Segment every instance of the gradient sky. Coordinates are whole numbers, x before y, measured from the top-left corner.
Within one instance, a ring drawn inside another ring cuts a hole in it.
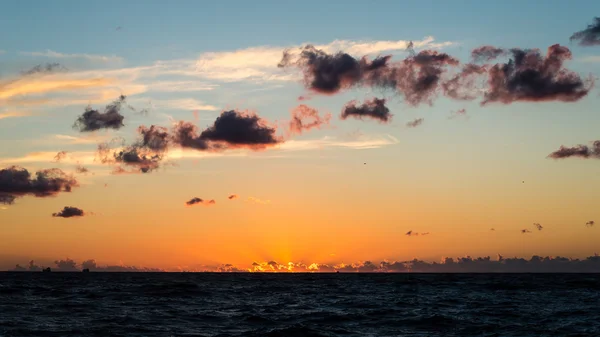
[[[12,205],[0,205],[0,270],[31,259],[51,261],[58,258],[95,259],[100,263],[191,269],[228,263],[246,267],[254,261],[343,263],[371,260],[439,259],[444,256],[523,256],[540,255],[584,257],[597,252],[600,232],[585,222],[599,218],[600,179],[598,159],[547,159],[547,155],[562,145],[586,144],[600,138],[597,88],[577,102],[496,103],[481,107],[478,99],[470,102],[451,101],[440,94],[431,105],[408,106],[397,94],[361,88],[331,96],[317,95],[300,103],[297,97],[308,94],[294,69],[279,69],[276,65],[284,49],[311,43],[332,48],[359,42],[376,52],[353,56],[391,54],[400,59],[407,56],[402,43],[413,40],[417,51],[435,48],[468,63],[471,50],[482,45],[545,49],[556,43],[569,47],[574,57],[565,66],[585,77],[600,74],[600,46],[582,47],[568,41],[572,33],[584,29],[600,11],[600,1],[582,1],[554,1],[473,1],[416,1],[340,2],[222,1],[218,2],[182,1],[167,5],[164,1],[91,2],[71,1],[4,1],[0,20],[0,83],[7,84],[35,65],[57,62],[69,69],[64,73],[42,76],[15,92],[0,88],[0,169],[18,164],[32,171],[56,166],[71,174],[78,160],[92,172],[77,177],[82,186],[52,198],[21,197]],[[169,157],[174,165],[149,174],[113,175],[108,167],[92,160],[98,143],[119,136],[133,141],[138,125],[170,126],[173,120],[193,121],[201,127],[209,126],[224,109],[252,110],[270,122],[289,120],[291,109],[302,103],[333,115],[331,126],[296,136],[279,147],[262,151],[229,151],[218,155],[174,150]],[[88,104],[100,109],[121,94],[127,95],[129,103],[138,108],[152,108],[147,116],[124,110],[126,128],[82,134],[70,127]],[[388,97],[388,106],[394,115],[391,123],[337,118],[347,101],[375,97]],[[76,206],[95,215],[65,219],[50,216],[65,206]],[[184,207],[184,203],[193,197],[216,200],[214,207]],[[394,49],[376,50],[376,41],[396,42]],[[71,152],[67,159],[55,164],[52,157],[59,151]],[[424,118],[423,124],[413,129],[404,125],[414,118]],[[408,230],[431,233],[426,236],[405,236]],[[451,118],[452,112],[465,108],[468,115]],[[537,232],[532,223],[541,223],[545,229]],[[241,196],[235,200],[226,199],[231,193]],[[260,204],[249,197],[271,202]],[[534,233],[522,235],[524,227]]]

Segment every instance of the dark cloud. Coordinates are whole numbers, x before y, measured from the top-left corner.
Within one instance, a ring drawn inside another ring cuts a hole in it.
[[[577,41],[580,46],[589,46],[600,45],[600,17],[595,17],[592,24],[589,24],[586,29],[577,32],[573,34],[570,38],[571,41]]]
[[[248,270],[236,266],[232,264],[225,264],[205,269],[206,271],[227,272],[338,272],[365,273],[377,273],[381,272],[394,273],[410,272],[415,273],[562,273],[568,272],[591,273],[600,273],[600,256],[596,254],[583,259],[575,259],[563,257],[543,257],[535,255],[528,259],[515,257],[511,258],[506,258],[499,254],[495,261],[489,256],[475,258],[468,256],[454,258],[450,257],[441,258],[441,262],[431,262],[415,259],[407,261],[389,261],[385,260],[378,263],[369,261],[346,264],[329,264],[313,263],[309,265],[302,263],[290,263],[285,264],[274,261],[264,262],[253,262]],[[83,261],[79,266],[75,260],[67,259],[54,261],[56,268],[52,271],[63,271],[72,272],[84,269],[100,272],[164,272],[165,270],[151,268],[128,266],[99,266],[94,259]],[[25,267],[17,264],[14,271],[40,271],[44,268],[30,261],[29,266]]]
[[[116,138],[109,142],[98,145],[97,156],[101,163],[117,165],[113,173],[117,174],[128,173],[149,173],[159,168],[169,146],[169,134],[166,128],[153,125],[149,127],[141,126],[137,129],[140,137],[137,141],[130,145],[126,145],[124,139]],[[135,171],[128,171],[119,165],[130,167]]]
[[[341,119],[345,120],[350,117],[357,119],[369,118],[377,120],[383,123],[389,122],[393,116],[390,111],[385,105],[386,99],[373,98],[373,99],[365,101],[362,105],[358,105],[358,101],[351,101],[346,104],[343,109],[341,115]]]
[[[490,228],[490,231],[495,231],[495,228]]]
[[[537,230],[541,231],[543,228],[543,226],[541,224],[537,223],[533,223],[533,226],[536,227]]]
[[[13,270],[14,271],[26,271],[35,272],[43,270],[41,269],[43,268],[35,264],[36,263],[32,260],[30,261],[29,262],[27,268],[20,266],[20,264],[17,264]]]
[[[54,196],[61,192],[70,192],[73,187],[79,187],[77,180],[72,175],[68,175],[61,170],[56,168],[37,171],[34,178],[28,170],[17,166],[12,166],[4,169],[0,169],[0,203],[12,204],[16,197],[28,195],[32,195],[36,197],[49,197]]]
[[[472,50],[471,55],[474,62],[486,62],[491,61],[499,57],[499,56],[506,55],[506,50],[492,46],[486,45],[488,46],[482,46]]]
[[[216,204],[216,201],[214,200],[204,200],[200,198],[196,197],[195,197],[184,203],[188,206],[191,206],[199,204],[202,204],[208,206]]]
[[[164,272],[164,270],[156,268],[151,268],[119,265],[117,266],[98,266],[94,259],[85,260],[79,265],[75,260],[68,258],[54,261],[56,267],[51,271],[62,272],[79,272],[83,269],[88,269],[89,271],[102,272]],[[38,272],[46,268],[36,265],[33,260],[29,262],[28,268],[22,267],[18,263],[13,271],[23,271]]]
[[[175,126],[172,138],[174,143],[186,148],[191,148],[204,151],[217,151],[226,149],[243,148],[248,148],[254,150],[261,150],[278,144],[283,141],[280,137],[276,136],[276,128],[271,126],[263,119],[254,113],[231,110],[232,111],[224,111],[215,121],[213,125],[200,132],[196,126],[188,122],[180,122]]]
[[[459,61],[447,54],[430,50],[426,50],[404,60],[401,65],[396,67],[389,73],[397,91],[403,95],[406,102],[412,106],[416,106],[422,103],[432,104],[433,97],[437,94],[442,74],[444,74],[447,66],[457,66]],[[384,82],[384,86],[390,83],[387,79]]]
[[[60,212],[52,214],[53,217],[61,217],[65,218],[76,217],[80,217],[85,215],[85,213],[82,209],[76,208],[78,207],[65,206]]]
[[[141,140],[139,142],[140,146],[147,148],[154,151],[160,152],[164,152],[168,150],[170,137],[167,128],[153,125],[152,124],[149,128],[142,125],[143,126],[138,127],[138,132],[141,136]]]
[[[410,121],[406,123],[406,126],[410,128],[414,128],[419,126],[424,122],[424,118],[418,118],[411,121]]]
[[[561,145],[559,149],[555,151],[548,155],[548,158],[557,159],[561,159],[573,157],[578,157],[586,159],[591,158],[600,159],[600,140],[595,140],[590,148],[590,146],[580,144],[572,147],[566,147]]]
[[[75,169],[76,171],[76,173],[83,174],[87,174],[89,172],[89,168],[88,170],[87,168],[83,166],[78,164]]]
[[[280,143],[280,139],[275,136],[276,129],[270,126],[256,114],[232,110],[223,112],[215,121],[213,125],[200,133],[200,138],[209,141],[226,143],[232,147],[241,147],[262,148]]]
[[[205,140],[200,138],[199,131],[197,126],[189,122],[179,121],[175,126],[173,130],[172,138],[174,143],[184,148],[189,148],[198,150],[203,151],[213,151],[218,150],[223,148],[213,148],[209,142]]]
[[[59,162],[67,156],[67,152],[65,151],[59,151],[54,157],[55,162]]]
[[[409,231],[404,235],[409,236],[423,236],[431,234],[428,232],[421,233],[415,232],[411,230]]]
[[[126,96],[121,95],[116,101],[106,106],[105,111],[102,113],[97,110],[95,110],[88,106],[83,114],[79,116],[73,125],[73,128],[78,130],[81,132],[89,132],[104,129],[119,129],[124,126],[123,121],[124,117],[120,112],[122,106],[125,102]]]
[[[563,62],[572,58],[571,51],[566,47],[556,44],[549,47],[545,56],[541,55],[538,49],[525,50],[516,48],[510,50],[511,58],[507,63],[499,63],[490,68],[488,75],[488,86],[481,105],[497,102],[508,104],[520,101],[552,101],[575,102],[587,95],[593,84],[592,80],[582,80],[581,76],[563,67]]]
[[[0,193],[0,204],[5,204],[9,205],[13,204],[16,198],[14,195],[7,194],[3,193]]]
[[[233,200],[238,198],[238,195],[234,194],[232,194],[228,196],[229,201],[230,200]]]
[[[531,231],[527,229],[522,229],[521,232],[523,234],[531,233]]]
[[[291,134],[301,134],[305,131],[310,130],[314,128],[319,129],[323,126],[329,124],[332,117],[330,113],[320,116],[319,112],[315,109],[304,105],[300,105],[293,109],[291,114],[292,118],[289,124],[288,129]]]
[[[216,271],[218,272],[227,273],[247,273],[248,271],[249,270],[240,269],[231,264],[224,264],[220,266],[218,266]]]
[[[136,144],[125,146],[119,150],[112,149],[109,143],[99,144],[97,155],[100,159],[100,163],[107,164],[117,165],[113,173],[117,174],[128,173],[148,173],[158,169],[163,158],[161,154],[157,154],[143,147],[141,147]],[[119,165],[131,167],[135,170],[133,171],[128,171]]]
[[[79,267],[78,269],[77,264],[74,260],[67,258],[64,260],[58,260],[54,262],[56,266],[55,272],[56,271],[61,271],[70,272],[79,271]]]
[[[21,75],[26,76],[37,74],[48,74],[58,72],[64,72],[68,70],[67,68],[58,63],[45,63],[47,64],[43,64],[37,65],[26,71],[23,71]]]
[[[365,58],[359,60],[346,53],[340,52],[333,54],[329,54],[310,45],[301,48],[300,56],[298,60],[294,61],[289,51],[284,51],[282,59],[278,66],[279,67],[297,66],[303,71],[305,86],[310,90],[323,94],[334,94],[342,90],[350,88],[357,85],[366,77],[378,69],[386,67],[391,56],[378,57],[371,62]]]
[[[595,225],[595,221],[591,220],[591,221],[586,222],[586,226],[589,227],[591,227]]]
[[[130,266],[116,265],[98,266],[95,259],[91,259],[81,262],[81,269],[87,269],[91,272],[151,272],[163,272],[164,270],[153,268],[140,267]]]

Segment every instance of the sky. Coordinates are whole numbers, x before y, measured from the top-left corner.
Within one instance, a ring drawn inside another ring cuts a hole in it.
[[[160,1],[59,2],[5,1],[0,18],[0,100],[0,262],[0,271],[34,260],[41,265],[61,268],[54,261],[93,261],[99,266],[132,266],[165,270],[272,269],[292,270],[289,263],[299,266],[361,266],[367,261],[440,261],[446,257],[559,256],[583,259],[598,252],[597,203],[600,196],[600,158],[598,96],[595,80],[600,73],[600,35],[590,28],[600,7],[597,1],[562,2],[510,1],[501,2],[461,1],[446,4],[438,1],[318,2],[179,1],[173,6]]]

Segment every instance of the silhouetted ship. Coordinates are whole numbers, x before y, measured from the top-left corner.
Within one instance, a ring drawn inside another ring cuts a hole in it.
[[[42,272],[51,272],[51,268],[50,267],[46,267],[48,268],[42,269]]]
[[[81,271],[85,273],[87,273],[91,271],[87,268],[86,268]]]

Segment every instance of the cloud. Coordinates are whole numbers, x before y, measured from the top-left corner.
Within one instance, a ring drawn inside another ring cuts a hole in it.
[[[51,152],[37,152],[29,153],[25,156],[12,158],[0,158],[0,163],[9,164],[37,163],[45,163],[53,161],[57,152]],[[62,159],[63,162],[76,162],[79,160],[90,163],[94,160],[94,152],[69,152],[69,156]]]
[[[593,227],[595,225],[595,221],[591,220],[591,221],[586,222],[586,226],[589,227]]]
[[[371,149],[380,148],[384,146],[393,145],[398,143],[398,139],[389,134],[379,136],[368,136],[362,135],[352,139],[337,139],[332,137],[326,136],[320,139],[306,140],[289,140],[279,146],[278,149],[286,151],[298,151],[313,150],[327,148],[338,148],[361,149]]]
[[[300,46],[313,45],[318,49],[328,53],[333,53],[343,50],[347,53],[354,55],[378,54],[384,52],[404,51],[409,41],[404,40],[392,41],[359,41],[337,40],[328,44],[316,45],[309,43],[303,43],[299,46],[277,47],[271,46],[255,47],[231,51],[202,53],[196,63],[197,75],[205,78],[224,81],[256,80],[287,81],[297,79],[294,75],[282,73],[273,67],[282,59],[282,51],[287,50],[292,63],[299,56],[302,50]],[[433,37],[428,37],[422,40],[414,42],[415,46],[425,48],[440,48],[453,45],[453,42],[447,42],[435,43]]]
[[[10,111],[6,112],[0,112],[0,120],[7,118],[22,117],[31,116],[31,113],[26,111]]]
[[[350,117],[361,120],[366,117],[377,120],[383,123],[389,122],[393,116],[390,112],[390,110],[385,106],[386,100],[384,99],[373,98],[373,99],[365,101],[362,105],[358,105],[357,101],[351,101],[346,104],[343,109],[340,118],[344,120]]]
[[[536,227],[537,230],[540,231],[544,228],[543,227],[541,224],[537,223],[533,223],[533,226]]]
[[[541,55],[538,49],[525,50],[516,48],[509,50],[512,56],[507,63],[499,63],[490,68],[488,75],[488,86],[481,105],[497,102],[507,104],[520,101],[552,101],[575,102],[586,96],[593,85],[593,79],[584,80],[577,74],[563,67],[564,61],[572,59],[571,51],[566,47],[556,44],[549,47],[545,56]]]
[[[67,156],[67,152],[65,151],[60,151],[54,156],[54,160],[55,162],[59,162]]]
[[[448,54],[430,50],[424,50],[413,56],[406,59],[400,64],[388,70],[385,74],[376,76],[373,80],[375,86],[383,87],[385,88],[390,87],[394,88],[403,95],[405,100],[409,105],[416,106],[422,103],[432,104],[432,99],[436,95],[442,76],[446,71],[446,66],[457,66],[460,62]]]
[[[149,173],[159,168],[164,156],[166,149],[166,140],[161,139],[163,130],[162,128],[146,128],[142,125],[138,130],[142,138],[130,145],[125,145],[124,139],[116,138],[109,142],[99,144],[96,157],[102,164],[116,165],[113,174],[137,173]],[[125,170],[121,165],[133,168],[132,172]]]
[[[20,54],[29,56],[40,57],[45,57],[59,59],[72,59],[76,58],[85,59],[90,61],[103,62],[120,62],[124,60],[121,57],[113,56],[96,55],[88,54],[69,54],[61,53],[51,50],[47,50],[43,52],[21,52]]]
[[[600,17],[595,17],[592,24],[589,24],[586,29],[576,32],[570,37],[570,41],[577,41],[580,46],[589,46],[600,45]]]
[[[26,169],[16,166],[12,166],[4,169],[0,169],[0,195],[4,196],[0,200],[7,204],[12,204],[15,198],[27,195],[32,195],[36,197],[49,197],[54,196],[61,192],[70,192],[73,187],[79,187],[78,181],[72,175],[68,175],[61,170],[56,168],[41,170],[36,172],[34,178],[31,177],[31,173]]]
[[[319,49],[312,45],[307,45],[302,48],[299,56],[297,60],[293,60],[290,50],[284,51],[282,59],[277,67],[283,68],[293,66],[300,68],[302,70],[306,88],[318,93],[331,95],[343,90],[359,85],[365,77],[372,76],[379,69],[387,66],[390,56],[378,57],[372,61],[368,61],[366,57],[359,60],[348,54],[343,52],[339,52],[335,54],[330,54],[323,50]]]
[[[463,108],[456,111],[452,111],[451,113],[451,116],[449,118],[451,119],[462,116],[468,117],[466,109]]]
[[[61,92],[66,92],[76,90],[80,90],[110,86],[115,81],[107,78],[79,78],[72,76],[66,76],[62,74],[52,74],[43,76],[27,76],[11,80],[0,81],[0,102],[4,102],[5,105],[12,102],[12,99],[23,97],[27,95],[36,95]]]
[[[471,53],[472,58],[474,62],[491,61],[501,56],[506,55],[506,50],[492,46],[486,45],[488,46],[483,46],[473,49]]]
[[[406,123],[406,126],[410,128],[414,128],[419,126],[424,122],[424,118],[418,118],[411,121],[410,121]]]
[[[105,138],[102,136],[91,134],[84,137],[71,136],[69,135],[55,134],[57,135],[50,135],[49,139],[67,143],[72,144],[96,144],[101,140]]]
[[[228,196],[228,198],[229,200],[233,200],[238,198],[238,195],[236,194],[232,194]]]
[[[85,174],[89,173],[89,169],[79,164],[78,164],[75,169],[76,173],[81,174]]]
[[[216,106],[205,104],[204,102],[193,99],[173,99],[171,100],[152,100],[153,105],[154,105],[158,108],[166,108],[183,110],[194,111],[192,110],[203,111],[216,111],[220,109]]]
[[[522,229],[521,232],[523,234],[531,233],[531,231],[527,229]]]
[[[68,69],[62,65],[58,63],[45,63],[47,64],[43,64],[37,65],[28,70],[21,73],[23,76],[27,76],[39,74],[48,74],[58,72],[63,72],[68,71]]]
[[[51,215],[54,217],[60,217],[65,218],[76,217],[80,217],[85,215],[85,212],[81,209],[80,209],[76,207],[66,206],[60,211]]]
[[[421,233],[415,232],[411,230],[404,234],[407,236],[423,236],[431,234],[428,232]]]
[[[293,109],[291,113],[292,117],[288,127],[291,134],[301,134],[305,131],[310,130],[314,128],[319,129],[325,125],[329,125],[331,118],[332,117],[330,113],[320,116],[318,110],[317,110],[306,105],[302,104]]]
[[[477,97],[479,93],[484,91],[484,89],[477,87],[476,80],[489,71],[489,65],[478,65],[471,63],[464,65],[460,71],[449,79],[445,81],[442,81],[441,85],[444,95],[456,100],[468,101],[473,100]]]
[[[269,204],[272,202],[269,200],[262,200],[258,198],[252,197],[248,197],[246,201],[249,202],[257,204],[262,204],[267,205],[265,204]]]
[[[194,81],[158,81],[154,82],[150,82],[148,85],[148,91],[169,92],[188,92],[207,91],[211,91],[219,87],[219,85],[200,82]]]
[[[195,197],[184,203],[188,206],[192,206],[194,205],[201,204],[206,206],[210,206],[216,204],[216,201],[214,200],[204,200],[200,198],[196,197]]]
[[[247,268],[227,263],[214,266],[204,266],[200,269],[194,269],[194,271],[279,273],[298,272],[327,273],[335,272],[362,273],[402,273],[406,272],[417,273],[563,273],[567,272],[600,273],[600,258],[598,254],[581,259],[576,259],[559,256],[555,257],[534,255],[528,259],[516,257],[506,258],[498,253],[498,259],[492,260],[490,256],[480,257],[474,257],[466,256],[453,258],[449,257],[442,258],[440,262],[432,262],[416,259],[405,261],[394,261],[384,260],[378,263],[373,261],[367,260],[363,262],[345,263],[326,263],[280,262],[274,261],[254,262]],[[74,260],[68,258],[54,261],[56,268],[52,271],[78,271],[82,269],[87,269],[91,272],[162,272],[167,271],[162,269],[119,265],[115,266],[99,266],[94,259],[85,260],[80,265]],[[28,267],[23,267],[18,264],[12,271],[27,271],[38,272],[45,268],[30,261]],[[181,267],[170,269],[170,271],[182,271]],[[589,286],[582,283],[581,287]],[[499,286],[493,284],[493,288]]]
[[[269,123],[252,112],[231,110],[222,112],[220,116],[216,118],[214,124],[201,132],[198,132],[198,128],[194,125],[188,122],[180,122],[175,126],[173,134],[173,141],[177,144],[184,148],[191,148],[204,151],[209,150],[217,151],[219,150],[239,148],[248,148],[254,150],[262,150],[268,147],[272,147],[284,141],[281,138],[275,135],[276,131],[275,127],[270,126]]]
[[[122,106],[125,102],[126,96],[121,95],[119,98],[112,103],[106,106],[104,113],[95,110],[88,106],[83,114],[79,116],[73,125],[73,128],[78,130],[81,132],[85,132],[96,131],[102,129],[113,129],[117,130],[124,126],[123,121],[124,117],[120,112]]]
[[[592,148],[586,145],[581,144],[571,147],[566,147],[561,145],[559,149],[553,152],[546,157],[556,159],[561,159],[573,157],[578,157],[586,159],[593,158],[600,159],[600,139],[593,142]]]

